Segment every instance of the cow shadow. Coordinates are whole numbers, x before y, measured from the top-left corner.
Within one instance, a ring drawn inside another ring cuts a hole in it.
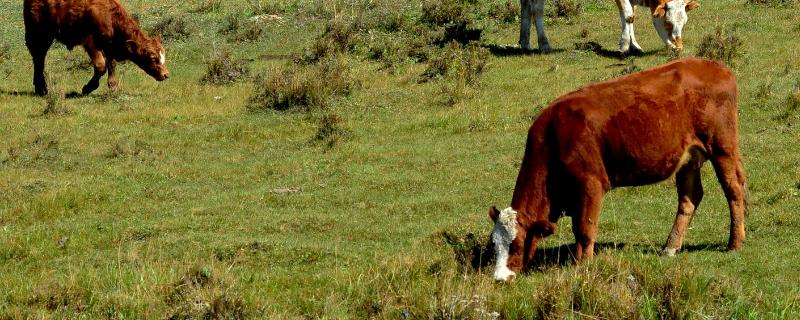
[[[605,48],[600,44],[594,41],[589,41],[587,42],[578,42],[574,43],[575,50],[580,51],[586,51],[591,52],[599,56],[607,58],[611,58],[623,60],[627,58],[636,57],[645,57],[655,55],[662,51],[661,49],[657,50],[645,51],[632,50],[627,53],[623,53],[617,50],[610,50]]]
[[[40,97],[44,98],[44,96],[39,96],[33,91],[24,91],[16,90],[0,89],[0,95],[6,96],[25,97]],[[84,95],[76,91],[72,91],[64,94],[64,99],[76,99],[86,97],[88,95]]]
[[[520,47],[516,46],[499,45],[493,44],[489,44],[487,45],[481,45],[481,47],[488,49],[491,54],[497,57],[519,56],[528,55],[542,55],[546,54],[555,53],[565,52],[567,50],[561,48],[553,49],[548,52],[544,52],[538,49],[524,49]]]
[[[463,237],[445,233],[444,237],[445,241],[453,250],[455,260],[460,266],[478,273],[485,268],[492,268],[495,256],[494,247],[489,238],[480,239],[470,232]],[[543,272],[548,269],[556,267],[563,267],[575,263],[575,243],[551,247],[540,246],[536,251],[532,260],[527,263],[523,272],[530,273]],[[606,251],[621,250],[631,250],[654,256],[659,256],[662,249],[661,245],[647,244],[629,244],[622,242],[600,242],[595,244],[595,253],[598,254]],[[703,243],[683,246],[680,252],[688,253],[697,252],[722,252],[727,251],[727,245],[723,243]]]

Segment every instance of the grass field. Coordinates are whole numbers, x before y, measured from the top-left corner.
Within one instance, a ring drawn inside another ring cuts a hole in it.
[[[739,82],[741,140],[750,191],[747,241],[741,251],[725,252],[729,224],[727,206],[710,164],[702,169],[706,195],[685,242],[685,250],[672,259],[656,255],[672,225],[677,202],[672,180],[646,187],[613,190],[605,200],[600,227],[601,251],[593,262],[569,263],[570,219],[560,220],[557,234],[545,240],[530,271],[509,286],[492,282],[489,268],[474,268],[472,260],[492,229],[486,208],[509,204],[530,121],[549,101],[584,85],[664,63],[676,57],[664,48],[647,18],[637,20],[637,37],[646,54],[624,60],[612,54],[619,44],[619,18],[613,1],[584,0],[580,14],[560,18],[548,1],[547,29],[554,52],[545,55],[517,52],[516,1],[376,0],[124,1],[146,30],[164,33],[170,80],[156,82],[130,62],[119,66],[121,91],[113,93],[104,86],[87,97],[65,98],[64,92],[78,91],[90,75],[82,49],[51,48],[47,65],[53,95],[47,99],[33,96],[31,61],[23,42],[22,0],[0,3],[0,319],[231,319],[242,318],[403,319],[632,318],[657,319],[800,319],[800,168],[797,147],[800,136],[800,24],[797,7],[784,0],[777,5],[753,5],[744,0],[714,0],[689,13],[683,56],[697,55],[703,37],[719,29]],[[223,85],[201,83],[210,62],[223,52],[250,72],[243,80]],[[449,22],[483,31],[472,46],[434,44]],[[291,109],[282,111],[262,107],[281,99],[268,93],[287,88],[306,88],[310,95],[283,103]],[[463,9],[460,22],[435,17]]]

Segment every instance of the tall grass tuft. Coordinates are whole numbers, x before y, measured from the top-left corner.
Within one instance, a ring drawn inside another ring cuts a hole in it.
[[[714,60],[719,60],[729,65],[733,65],[735,59],[742,55],[741,49],[743,42],[732,30],[724,31],[720,26],[714,33],[705,35],[700,42],[697,53],[698,56]]]
[[[557,0],[553,2],[554,11],[553,14],[556,17],[564,18],[570,20],[575,19],[579,17],[583,10],[583,5],[581,1],[577,0]]]
[[[222,276],[223,272],[208,266],[194,266],[188,270],[186,274],[170,286],[169,291],[166,296],[165,301],[170,308],[167,319],[244,319],[248,317],[249,310],[243,299],[237,295],[227,279]]]
[[[318,144],[323,145],[327,148],[331,148],[344,141],[350,138],[353,132],[346,128],[344,119],[338,115],[333,113],[330,113],[322,116],[319,120],[317,130],[311,140],[312,144]]]
[[[247,79],[250,74],[250,70],[247,64],[247,61],[243,59],[233,59],[230,51],[223,51],[216,54],[216,55],[206,62],[207,67],[205,75],[200,80],[200,84],[222,85],[226,85]]]
[[[45,105],[39,116],[46,117],[51,117],[62,116],[71,114],[71,112],[66,105],[66,95],[61,85],[53,77],[49,77],[48,83],[50,83],[50,89],[45,97]]]
[[[349,94],[355,83],[349,73],[349,65],[340,59],[330,58],[322,61],[318,64],[310,66],[291,66],[266,79],[257,80],[257,90],[248,100],[247,109],[253,112],[263,112],[271,110],[278,111],[288,111],[292,110],[307,111],[324,108],[328,106],[332,99]]]
[[[796,0],[747,0],[747,3],[752,5],[767,6],[774,7],[789,8],[793,8],[797,6],[800,1]]]

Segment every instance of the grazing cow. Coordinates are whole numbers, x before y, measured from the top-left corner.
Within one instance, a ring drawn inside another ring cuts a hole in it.
[[[117,61],[131,60],[159,82],[168,78],[169,73],[165,65],[165,52],[158,37],[149,39],[139,28],[137,24],[126,12],[118,0],[24,0],[25,41],[33,60],[35,93],[42,96],[48,92],[44,72],[46,54],[55,39],[64,44],[71,50],[76,45],[82,45],[90,57],[94,70],[94,75],[82,89],[82,93],[86,95],[98,88],[100,78],[108,71],[108,85],[112,90],[116,88],[115,66]]]
[[[740,249],[745,237],[744,221],[745,209],[745,177],[738,144],[737,87],[733,73],[719,62],[692,58],[678,61],[616,79],[591,85],[556,99],[539,115],[530,128],[524,155],[510,207],[501,211],[493,207],[489,214],[495,224],[491,235],[496,253],[495,280],[510,280],[532,257],[540,239],[554,233],[558,219],[564,215],[572,216],[573,231],[576,239],[575,260],[593,258],[602,200],[605,194],[615,187],[646,185],[664,180],[674,175],[678,194],[677,216],[662,253],[671,256],[680,248],[689,223],[703,196],[700,168],[706,160],[710,160],[727,199],[730,211],[730,231],[728,249]]]
[[[649,7],[651,11],[653,25],[664,43],[671,48],[683,49],[682,30],[688,19],[686,12],[700,7],[699,2],[691,0],[615,0],[618,7],[622,28],[620,44],[620,52],[624,54],[642,52],[641,48],[636,41],[634,33],[634,12],[637,5]],[[551,50],[544,30],[543,13],[545,0],[521,0],[521,10],[520,45],[523,49],[530,50],[530,29],[531,15],[534,16],[537,32],[539,50],[544,53]]]

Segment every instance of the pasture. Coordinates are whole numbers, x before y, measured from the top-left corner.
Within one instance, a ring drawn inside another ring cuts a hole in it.
[[[541,242],[534,265],[510,286],[491,280],[491,266],[481,268],[480,251],[492,227],[486,208],[509,204],[531,120],[553,99],[587,84],[664,63],[679,57],[663,47],[643,8],[637,9],[636,36],[646,53],[622,59],[614,53],[619,45],[619,17],[613,1],[548,1],[546,23],[552,54],[517,51],[519,1],[421,0],[259,0],[123,1],[148,33],[162,33],[171,78],[158,83],[130,62],[118,65],[119,91],[112,92],[104,85],[87,97],[72,96],[91,76],[84,50],[55,45],[46,60],[51,94],[45,98],[33,96],[31,61],[24,44],[21,0],[0,3],[0,319],[365,319],[620,319],[785,319],[800,318],[800,218],[800,154],[796,151],[800,135],[800,5],[789,1],[707,0],[690,13],[684,32],[685,57],[715,51],[730,62],[739,82],[741,144],[748,178],[750,204],[744,249],[727,253],[728,210],[710,163],[702,169],[706,192],[680,253],[672,259],[658,256],[674,220],[677,200],[673,181],[612,191],[604,201],[598,237],[600,250],[594,261],[573,265],[568,258],[572,236],[569,217],[559,221],[557,233]],[[478,29],[481,37],[465,47],[441,39],[475,38]]]

